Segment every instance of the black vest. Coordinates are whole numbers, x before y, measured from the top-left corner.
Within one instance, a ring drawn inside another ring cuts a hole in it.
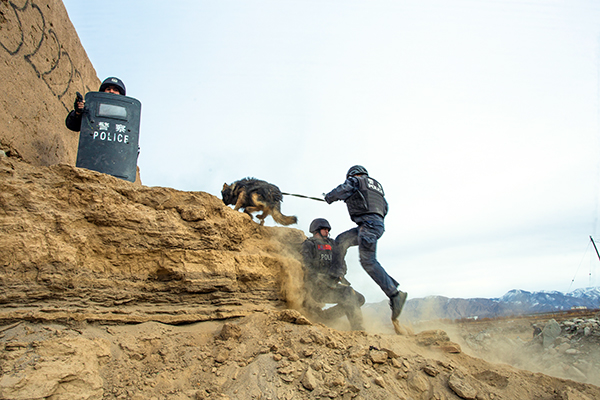
[[[377,214],[384,218],[387,213],[387,203],[384,197],[384,190],[380,183],[374,179],[365,175],[354,177],[358,180],[359,184],[358,190],[347,199],[345,200],[351,219],[367,214]]]
[[[328,273],[333,259],[333,249],[334,241],[328,238],[324,239],[312,237],[307,239],[312,242],[315,248],[315,257],[312,261],[311,265],[319,270],[313,272]]]

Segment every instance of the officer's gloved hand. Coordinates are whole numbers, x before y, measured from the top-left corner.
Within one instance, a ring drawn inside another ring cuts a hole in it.
[[[328,286],[332,287],[336,287],[337,285],[340,281],[340,277],[335,275],[329,275],[328,284]]]
[[[78,92],[76,92],[76,98],[74,102],[74,108],[75,112],[79,114],[83,112],[84,108],[84,104],[85,102],[82,95]]]

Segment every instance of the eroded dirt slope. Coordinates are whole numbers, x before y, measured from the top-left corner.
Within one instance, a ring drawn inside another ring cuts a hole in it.
[[[464,354],[444,331],[434,329],[398,337],[391,328],[369,324],[369,333],[338,330],[311,322],[300,312],[302,276],[297,250],[305,235],[299,229],[262,227],[244,214],[233,210],[212,194],[141,186],[106,175],[61,164],[49,167],[40,167],[0,154],[0,399],[391,399],[553,399],[588,400],[600,398],[600,387],[490,363]]]
[[[297,285],[301,285],[301,268],[295,249],[305,238],[301,231],[287,228],[261,227],[244,214],[232,210],[216,197],[202,192],[185,192],[159,187],[145,187],[102,174],[62,164],[49,167],[36,167],[13,158],[0,158],[0,303],[0,320],[72,320],[134,322],[154,321],[177,323],[226,318],[245,315],[249,312],[299,303]]]
[[[383,335],[334,330],[318,324],[312,324],[295,310],[254,312],[246,317],[176,326],[152,322],[134,325],[74,324],[68,325],[19,323],[4,327],[0,340],[4,347],[1,360],[0,399],[131,399],[135,400],[182,399],[429,399],[481,399],[590,400],[600,398],[600,387],[519,370],[504,364],[494,364],[460,353],[444,332],[439,330],[424,331],[414,336]]]
[[[68,130],[63,121],[73,105],[76,90],[84,94],[89,91],[98,89],[100,82],[71,22],[61,0],[0,0],[0,7],[0,111],[0,143],[11,148],[11,152],[18,154],[35,165],[49,165],[60,163],[75,164],[79,134]]]

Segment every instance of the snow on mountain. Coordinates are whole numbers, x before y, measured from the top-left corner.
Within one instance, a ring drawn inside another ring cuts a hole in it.
[[[554,291],[547,291],[531,292],[517,289],[511,290],[501,297],[488,299],[484,298],[473,298],[469,299],[455,298],[449,298],[441,296],[429,296],[425,298],[409,299],[403,309],[402,317],[411,320],[424,320],[445,318],[450,319],[473,318],[473,317],[486,318],[548,312],[565,311],[577,308],[600,309],[600,287],[588,287],[565,293]],[[386,302],[380,303],[365,306],[369,308],[376,308],[387,314],[389,307]]]
[[[590,287],[586,288],[583,288],[577,289],[567,294],[573,297],[584,298],[594,299],[600,301],[600,287]]]

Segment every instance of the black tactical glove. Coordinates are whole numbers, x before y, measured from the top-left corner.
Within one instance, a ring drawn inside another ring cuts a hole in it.
[[[335,287],[340,281],[340,277],[335,275],[329,275],[328,278],[329,278],[328,282],[328,286],[333,287]]]
[[[78,92],[76,92],[76,98],[74,102],[74,109],[76,113],[81,114],[83,111],[83,106],[81,107],[79,107],[79,103],[84,101],[82,94]]]

